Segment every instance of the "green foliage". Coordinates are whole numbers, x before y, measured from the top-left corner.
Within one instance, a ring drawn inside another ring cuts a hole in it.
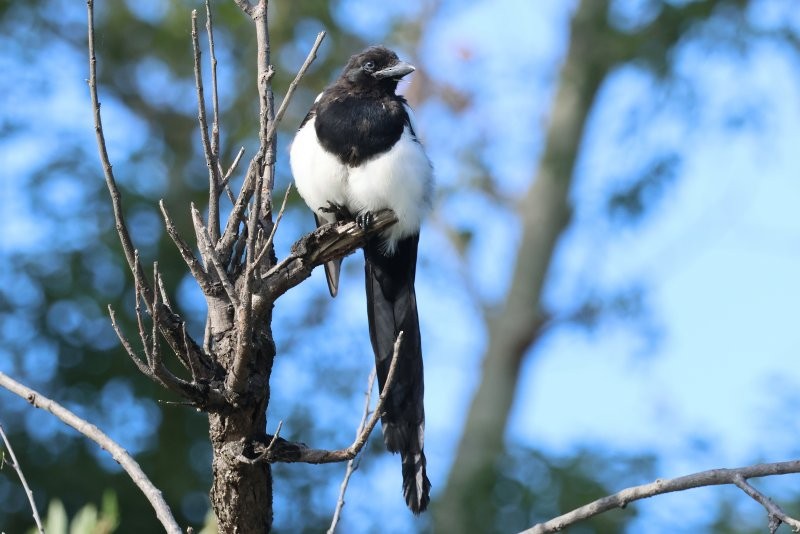
[[[44,529],[47,534],[110,534],[116,531],[119,525],[119,507],[116,495],[113,491],[106,490],[103,494],[100,509],[92,503],[87,504],[78,510],[70,522],[63,503],[58,499],[51,500],[46,515],[42,520]],[[39,530],[35,528],[28,530],[27,534],[37,534]]]

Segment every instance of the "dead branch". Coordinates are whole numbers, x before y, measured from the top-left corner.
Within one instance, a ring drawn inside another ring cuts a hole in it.
[[[271,248],[273,243],[275,234],[281,221],[287,205],[289,195],[292,188],[292,182],[287,186],[281,206],[270,233],[265,243],[261,248],[261,250],[258,255],[253,264],[253,269],[257,268],[262,260]],[[248,272],[247,276],[252,276],[252,272]]]
[[[145,356],[147,362],[142,361],[131,344],[118,325],[115,312],[109,304],[108,309],[111,320],[112,327],[126,352],[141,373],[166,389],[172,391],[188,401],[191,405],[208,412],[218,412],[227,410],[229,405],[223,395],[218,390],[196,380],[196,373],[192,364],[193,381],[190,383],[176,376],[165,367],[160,357],[157,362],[145,343]]]
[[[255,458],[249,459],[242,455],[238,456],[241,462],[248,463],[257,463],[263,461],[271,463],[308,463],[313,464],[334,463],[352,460],[362,450],[378,421],[383,414],[383,407],[393,384],[396,372],[400,349],[404,333],[401,331],[398,335],[393,348],[393,355],[383,390],[380,395],[373,415],[357,435],[355,441],[347,448],[336,450],[313,449],[301,443],[296,443],[281,439],[276,440],[273,438],[269,446],[265,448],[262,444],[257,444],[254,448],[259,454]]]
[[[179,233],[166,209],[163,199],[158,202],[165,222],[165,226],[168,234],[176,246],[181,256],[189,269],[192,276],[196,281],[205,295],[209,295],[214,294],[213,283],[208,274],[193,253],[192,249]]]
[[[210,0],[205,0],[206,22],[206,28],[209,47],[209,54],[211,70],[212,90],[212,111],[213,117],[211,137],[211,152],[214,157],[216,170],[217,186],[221,187],[221,180],[222,172],[219,164],[220,146],[220,141],[219,137],[220,133],[218,88],[217,67],[217,60],[215,52],[212,17],[210,5]],[[215,226],[217,233],[217,239],[219,236],[219,225]],[[218,199],[221,193],[217,189],[216,194]]]
[[[4,443],[11,461],[0,458],[0,468],[2,465],[3,461],[10,464],[17,474],[29,501],[35,523],[40,534],[45,534],[32,492],[28,484],[18,460],[1,424],[0,425],[0,437]]]
[[[92,106],[97,144],[106,183],[111,198],[116,230],[130,270],[135,276],[139,276],[142,282],[143,296],[147,306],[153,301],[153,290],[139,264],[135,260],[135,249],[122,213],[121,195],[114,176],[107,150],[100,112],[100,105],[97,88],[94,18],[94,0],[87,0],[89,71],[90,75],[88,82]],[[183,342],[182,321],[169,307],[161,305],[157,310],[149,310],[152,315],[158,319],[162,334],[172,349],[179,357],[182,364],[188,368],[190,359],[200,363],[204,378],[213,377],[214,365],[205,356],[195,341],[189,337],[188,348]],[[182,345],[187,349],[183,352]]]
[[[174,534],[182,534],[180,529],[161,493],[152,483],[127,451],[94,425],[79,417],[56,402],[21,384],[4,374],[0,371],[0,386],[25,399],[34,406],[49,412],[65,423],[96,443],[110,454],[115,461],[122,467],[152,505],[159,520],[167,532]]]
[[[800,460],[783,462],[760,464],[745,467],[713,469],[671,479],[659,479],[651,483],[632,487],[602,498],[541,524],[535,525],[519,534],[543,534],[557,532],[577,523],[615,508],[623,508],[630,502],[662,494],[686,490],[699,487],[731,484],[736,485],[765,507],[769,515],[791,526],[796,531],[800,531],[800,522],[787,516],[775,505],[744,481],[750,478],[800,473]]]
[[[362,246],[365,239],[382,231],[396,222],[395,214],[389,210],[384,210],[374,214],[374,220],[367,230],[362,228],[352,221],[341,222],[324,225],[304,236],[292,245],[290,254],[266,273],[262,278],[262,298],[256,301],[256,315],[260,314],[263,309],[287,291],[310,276],[313,268],[333,259],[346,256]]]
[[[212,243],[216,243],[219,238],[219,225],[220,221],[219,206],[219,186],[220,180],[218,164],[218,157],[209,135],[201,67],[201,54],[197,26],[197,11],[192,9],[191,18],[191,34],[194,57],[194,70],[198,107],[198,117],[204,154],[209,174],[209,192],[208,225]],[[209,30],[209,40],[212,35]]]
[[[203,224],[199,210],[191,202],[190,209],[198,244],[205,262],[208,270],[209,265],[213,267],[231,303],[238,308],[239,305],[239,299],[223,265],[214,248],[212,238],[207,229]]]
[[[768,497],[749,484],[741,473],[738,473],[733,476],[733,483],[748,495],[765,508],[768,514],[768,522],[771,534],[774,534],[781,522],[785,523],[791,527],[794,532],[800,532],[800,521],[789,516],[776,504]]]

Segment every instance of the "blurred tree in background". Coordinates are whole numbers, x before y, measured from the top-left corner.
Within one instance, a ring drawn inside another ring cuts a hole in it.
[[[272,0],[270,24],[276,92],[279,98],[321,28],[329,37],[284,120],[279,145],[277,188],[290,183],[285,148],[316,93],[337,73],[349,55],[370,43],[386,42],[419,68],[405,92],[415,107],[437,171],[440,198],[421,245],[419,287],[428,380],[428,444],[434,490],[433,519],[403,516],[395,463],[374,439],[349,490],[342,531],[508,532],[518,530],[628,485],[660,476],[653,454],[612,453],[599,445],[557,455],[509,435],[509,419],[523,392],[522,367],[559,331],[601,332],[600,324],[620,323],[650,344],[658,342],[644,279],[606,280],[596,273],[595,244],[615,233],[634,232],[680,178],[688,147],[651,133],[651,123],[663,123],[664,108],[682,133],[696,126],[699,91],[681,63],[693,47],[719,54],[744,55],[760,43],[796,47],[799,22],[762,13],[791,9],[791,0],[701,0],[692,2],[583,0],[564,6],[431,0],[387,5],[358,0],[292,2]],[[113,218],[97,160],[86,87],[85,5],[67,0],[0,1],[1,131],[0,370],[49,395],[101,427],[133,453],[166,497],[181,524],[202,525],[208,506],[210,462],[206,417],[179,406],[159,404],[164,394],[136,372],[117,344],[105,312],[106,303],[123,313],[123,328],[132,328],[132,287],[113,227]],[[188,14],[201,5],[183,0],[108,0],[97,4],[100,87],[107,138],[132,234],[145,264],[158,257],[164,278],[189,325],[202,324],[204,307],[163,229],[155,203],[162,197],[185,235],[190,232],[188,200],[203,206],[207,176],[197,129]],[[350,442],[370,361],[358,262],[345,262],[342,294],[331,302],[319,277],[287,294],[275,310],[274,332],[279,343],[269,421],[284,420],[283,436],[318,446]],[[40,506],[58,497],[71,515],[112,487],[119,500],[119,532],[150,532],[159,529],[148,503],[104,453],[22,401],[0,391],[0,413]],[[248,22],[231,1],[213,2],[219,68],[223,161],[228,165],[241,145],[252,155],[258,121],[254,74],[254,43]],[[278,465],[274,468],[276,531],[319,532],[329,523],[343,466]],[[464,17],[481,6],[495,18],[516,17],[534,29],[559,34],[560,49],[548,61],[526,43],[508,42],[502,34],[481,38],[482,21]],[[27,504],[14,476],[4,470],[0,482],[0,528],[10,534],[31,526]],[[745,522],[757,531],[763,512],[756,508],[747,522],[733,512],[742,496],[723,496],[704,526],[711,532],[740,532]],[[294,196],[292,208],[276,237],[278,255],[314,222]],[[622,532],[636,519],[636,505],[589,522],[580,532]],[[764,111],[748,102],[729,106],[721,122],[734,129],[757,125]],[[639,106],[621,111],[613,98],[636,82],[647,86]],[[472,384],[476,392],[470,403],[453,407],[454,389],[445,382]],[[604,148],[623,179],[590,172]],[[384,507],[395,511],[397,525],[382,522]],[[453,30],[474,24],[471,40]],[[606,148],[602,140],[640,149]],[[564,399],[551,399],[553,412]],[[648,137],[645,147],[630,141]]]

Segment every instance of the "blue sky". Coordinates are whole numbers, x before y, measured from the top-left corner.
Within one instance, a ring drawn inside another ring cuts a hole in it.
[[[800,382],[800,369],[794,364],[800,352],[797,303],[800,292],[800,149],[800,79],[797,75],[798,52],[766,41],[752,45],[741,55],[706,42],[685,44],[676,51],[676,83],[666,87],[643,70],[629,66],[614,73],[602,89],[587,131],[572,194],[576,211],[573,224],[561,242],[546,296],[555,307],[588,287],[613,288],[632,283],[645,287],[649,312],[657,337],[653,343],[633,326],[611,321],[592,333],[566,327],[548,336],[533,350],[524,366],[508,437],[559,453],[590,444],[609,450],[659,452],[659,476],[670,477],[710,468],[788,459],[797,454],[796,425],[781,414]],[[425,38],[425,62],[433,74],[479,97],[465,120],[479,122],[488,145],[486,159],[503,190],[516,195],[528,185],[541,144],[558,63],[564,53],[565,25],[570,8],[559,2],[508,2],[477,2],[432,26]],[[429,444],[447,461],[467,403],[475,386],[485,332],[477,314],[458,296],[442,297],[437,283],[421,281],[420,298],[428,350],[427,380],[437,386],[428,390]],[[677,153],[681,159],[675,181],[667,184],[643,220],[629,227],[610,224],[604,214],[608,192],[638,173],[654,154]],[[471,267],[478,293],[491,302],[505,291],[505,266],[490,265],[512,250],[517,231],[504,215],[484,227],[482,246]],[[636,526],[636,532],[648,531],[647,522],[658,516],[654,532],[681,531],[674,518],[706,520],[703,510],[681,513],[697,494],[656,499],[644,506],[651,515]],[[800,26],[791,2],[759,2],[748,15],[763,28]],[[436,160],[438,141],[452,130],[437,132],[436,114],[422,110],[420,121]],[[456,204],[447,198],[437,220],[485,208],[480,201]],[[468,46],[476,59],[469,66],[458,62],[453,49]],[[441,254],[439,238],[428,236],[427,254]],[[446,162],[442,183],[454,179]],[[441,317],[451,317],[453,328],[442,328]],[[758,519],[761,511],[741,505]]]

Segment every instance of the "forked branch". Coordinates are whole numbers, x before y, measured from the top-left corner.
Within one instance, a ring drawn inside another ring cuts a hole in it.
[[[363,448],[384,411],[384,404],[394,383],[399,355],[404,333],[401,331],[398,335],[393,347],[393,354],[386,380],[377,402],[376,408],[366,424],[360,427],[354,442],[347,448],[336,450],[313,449],[301,443],[295,443],[280,439],[272,439],[269,446],[259,445],[255,446],[256,457],[250,459],[240,454],[239,459],[245,463],[255,463],[265,461],[271,463],[303,463],[318,464],[342,462],[351,460],[356,457]]]
[[[800,531],[800,522],[786,515],[782,510],[745,481],[752,478],[795,473],[800,473],[800,460],[783,462],[759,464],[745,467],[729,469],[725,468],[709,470],[671,479],[659,479],[651,483],[628,488],[609,496],[604,497],[544,523],[538,524],[519,534],[542,534],[558,532],[581,521],[616,508],[623,508],[631,502],[661,494],[687,490],[698,487],[729,484],[736,485],[766,508],[771,521],[785,522],[796,532]]]

